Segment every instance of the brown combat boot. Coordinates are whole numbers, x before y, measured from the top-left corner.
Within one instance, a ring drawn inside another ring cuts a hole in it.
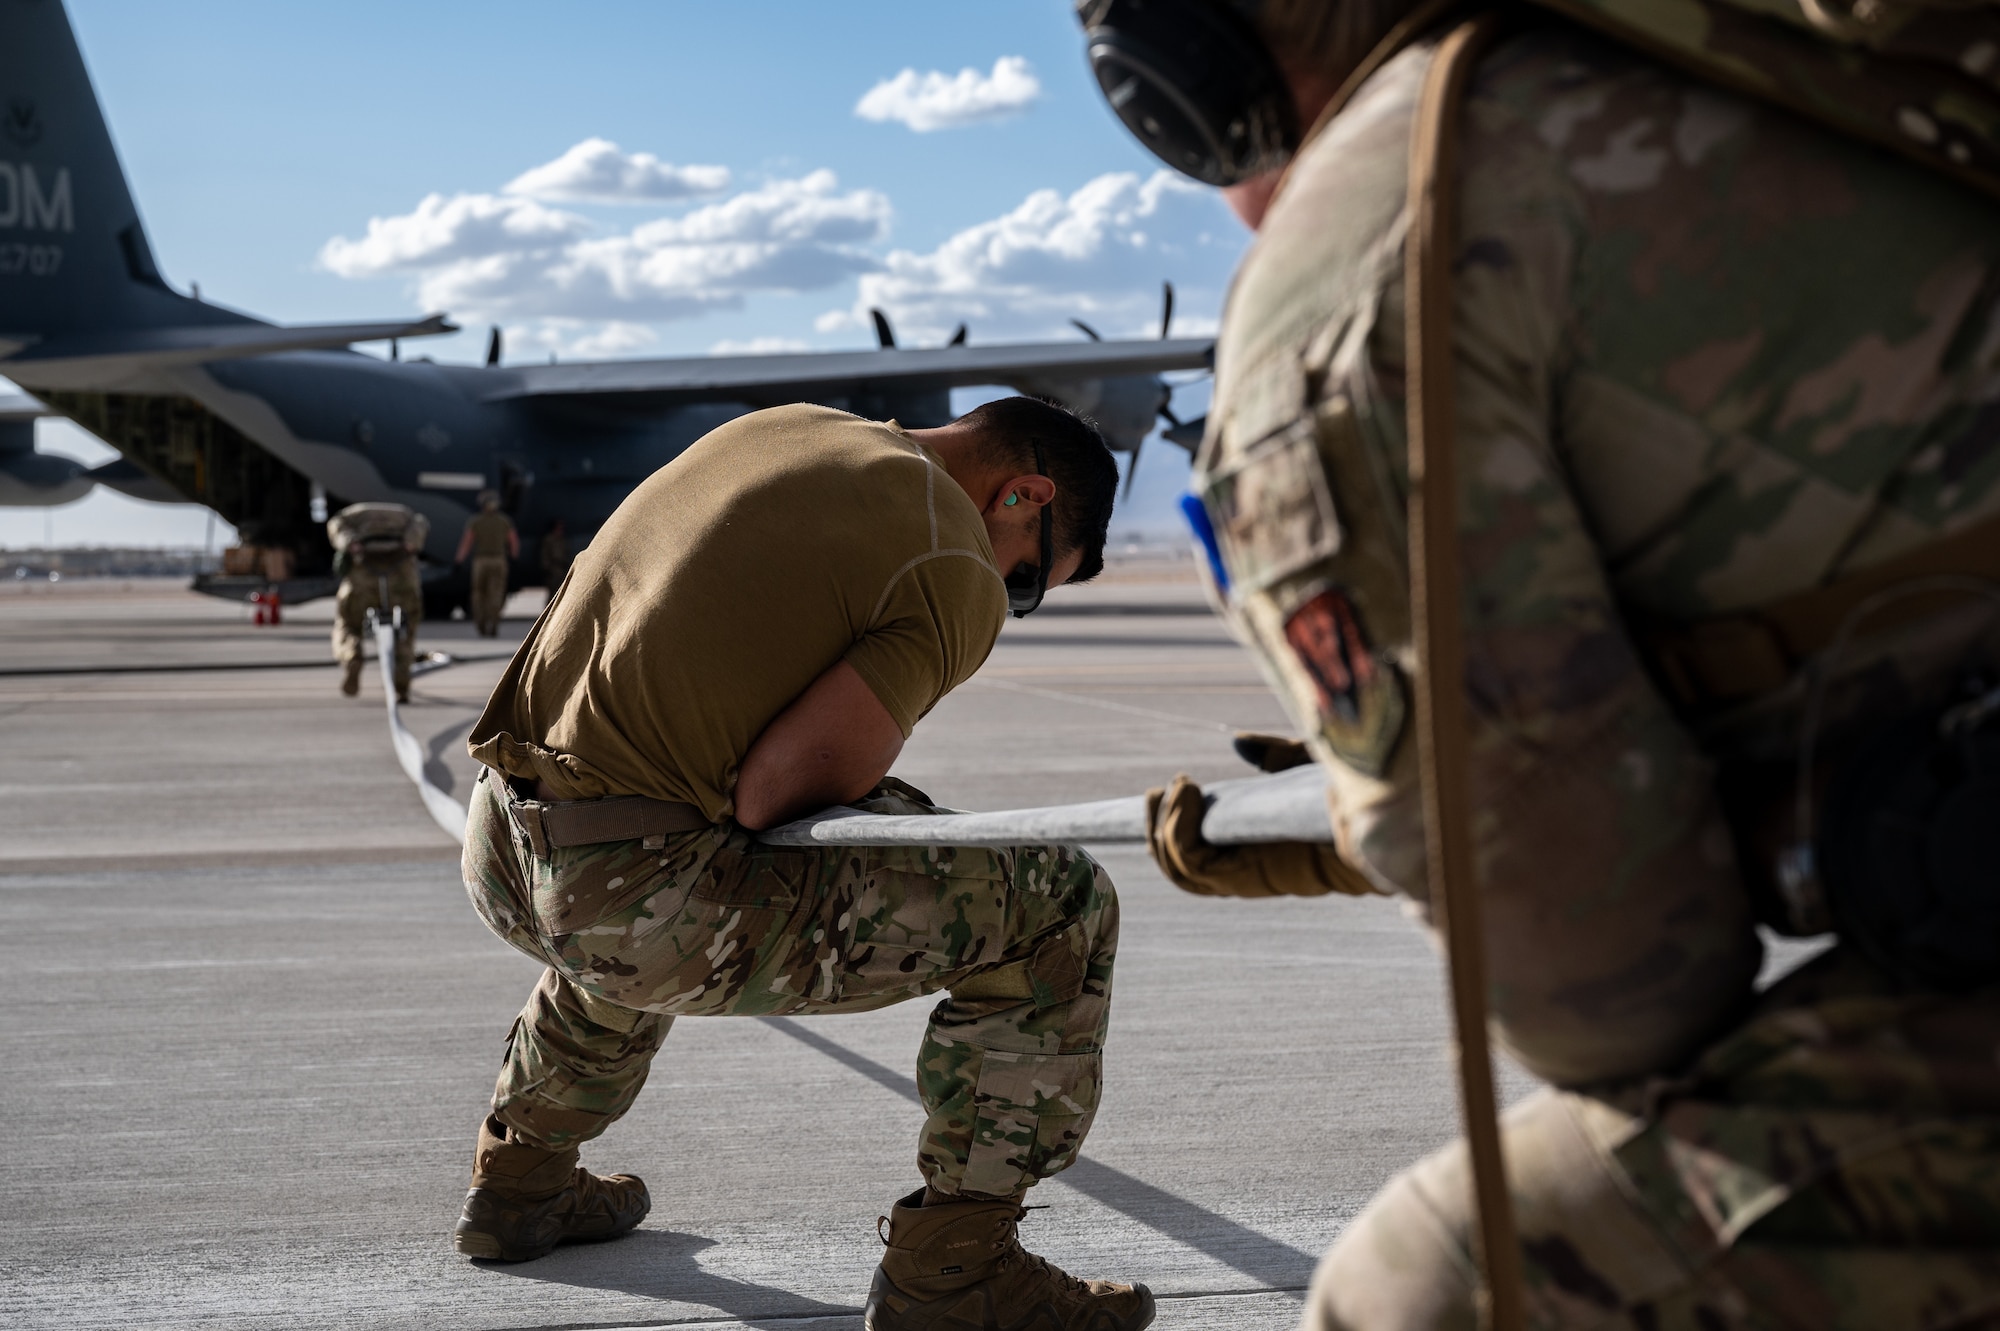
[[[347,661],[344,666],[344,673],[340,688],[344,695],[351,697],[358,695],[360,677],[363,663],[357,659]]]
[[[452,1239],[456,1252],[477,1259],[516,1262],[539,1258],[561,1243],[599,1241],[617,1237],[636,1227],[650,1210],[650,1200],[643,1181],[631,1175],[595,1176],[579,1166],[577,1150],[552,1151],[505,1139],[503,1126],[490,1116],[481,1125],[471,1186]]]
[[[886,1251],[872,1283],[864,1314],[866,1331],[1138,1331],[1153,1322],[1156,1302],[1146,1286],[1077,1280],[1020,1246],[1016,1225],[1026,1210],[1016,1201],[972,1199],[922,1206],[922,1190],[897,1202],[887,1220]]]

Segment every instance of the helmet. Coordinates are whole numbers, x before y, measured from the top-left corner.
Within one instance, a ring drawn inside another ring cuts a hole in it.
[[[1299,130],[1289,89],[1272,55],[1247,19],[1257,0],[1077,0],[1077,15],[1085,30],[1091,67],[1113,111],[1150,151],[1175,170],[1214,186],[1238,184],[1283,165],[1297,146]]]

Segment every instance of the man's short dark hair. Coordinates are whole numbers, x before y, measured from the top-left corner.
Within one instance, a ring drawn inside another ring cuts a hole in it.
[[[1103,550],[1118,486],[1118,469],[1106,442],[1094,423],[1052,400],[1017,395],[987,403],[962,416],[959,422],[979,431],[991,462],[1033,472],[1035,444],[1041,444],[1048,477],[1056,484],[1053,540],[1058,557],[1080,549],[1083,558],[1070,583],[1086,582],[1103,570]]]

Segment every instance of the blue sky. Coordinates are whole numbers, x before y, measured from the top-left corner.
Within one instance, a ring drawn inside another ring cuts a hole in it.
[[[1160,281],[1177,285],[1176,333],[1212,330],[1227,277],[1247,238],[1212,192],[1162,174],[1105,110],[1089,77],[1068,0],[970,4],[304,4],[71,0],[69,10],[166,276],[211,298],[281,322],[386,317],[442,307],[468,330],[424,348],[441,359],[476,359],[490,322],[505,326],[511,356],[667,355],[781,347],[850,348],[873,344],[864,309],[884,304],[907,345],[942,339],[962,319],[976,342],[1074,337],[1067,320],[1081,316],[1111,336],[1156,333]],[[97,494],[47,519],[58,543],[201,542],[207,517]],[[1184,454],[1149,444],[1126,525],[1164,527],[1185,474]],[[0,545],[40,543],[45,514],[0,509]],[[98,459],[68,426],[47,424],[41,447]],[[1184,415],[1203,409],[1204,388],[1176,400]]]

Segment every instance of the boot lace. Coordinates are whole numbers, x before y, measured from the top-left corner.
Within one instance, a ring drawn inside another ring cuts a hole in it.
[[[1024,1271],[1042,1276],[1062,1292],[1086,1296],[1089,1292],[1086,1282],[1069,1274],[1040,1255],[1029,1251],[1019,1242],[1018,1223],[1028,1210],[1049,1209],[1046,1205],[1022,1206],[1004,1244],[998,1263],[1000,1270],[1006,1270],[1019,1261]]]

